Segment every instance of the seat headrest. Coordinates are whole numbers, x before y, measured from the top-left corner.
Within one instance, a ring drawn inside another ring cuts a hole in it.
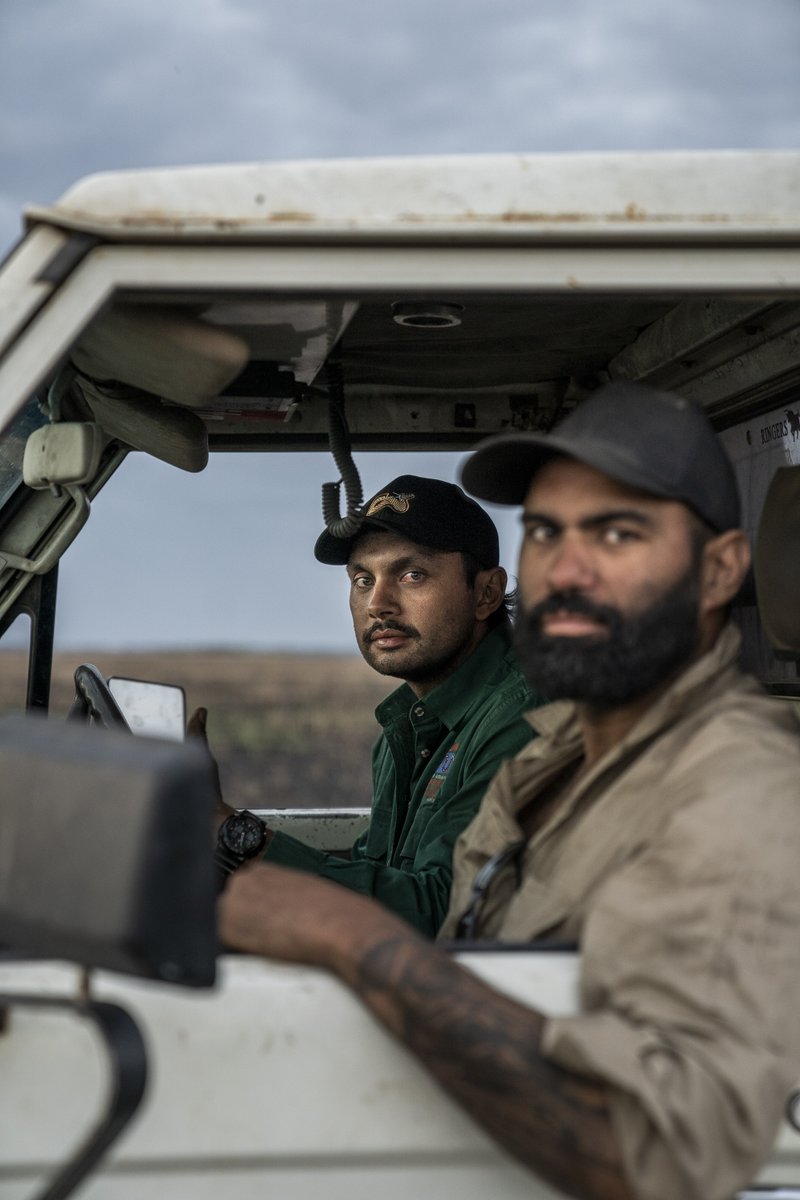
[[[800,466],[778,468],[772,479],[764,503],[757,533],[753,567],[761,621],[776,655],[782,658],[800,659]]]

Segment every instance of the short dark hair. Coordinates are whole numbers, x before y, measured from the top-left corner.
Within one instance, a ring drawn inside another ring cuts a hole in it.
[[[487,625],[490,630],[502,624],[510,625],[515,615],[517,604],[517,588],[505,594],[501,603],[487,619]],[[462,551],[461,554],[467,586],[471,588],[480,572],[487,569],[470,553]]]

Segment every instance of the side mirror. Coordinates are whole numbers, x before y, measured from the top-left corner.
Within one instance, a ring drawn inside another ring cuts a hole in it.
[[[108,681],[108,687],[124,716],[132,733],[138,736],[152,737],[172,741],[183,741],[186,727],[186,707],[184,690],[177,686],[120,677],[110,677]]]
[[[128,733],[14,715],[0,720],[0,946],[28,955],[54,957],[86,965],[192,986],[209,986],[214,982],[217,946],[215,916],[216,886],[211,830],[213,791],[209,759],[200,746],[134,739]]]

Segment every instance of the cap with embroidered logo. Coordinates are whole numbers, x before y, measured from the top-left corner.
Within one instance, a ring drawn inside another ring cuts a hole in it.
[[[364,521],[356,534],[347,538],[338,538],[325,531],[318,538],[313,552],[318,561],[334,565],[347,565],[355,542],[365,533],[380,530],[396,533],[417,544],[436,550],[470,553],[484,569],[499,564],[499,544],[497,530],[489,515],[457,485],[439,480],[404,474],[393,480],[370,499],[364,507]]]

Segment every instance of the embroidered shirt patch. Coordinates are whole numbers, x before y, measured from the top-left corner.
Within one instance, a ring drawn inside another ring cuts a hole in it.
[[[435,799],[445,780],[449,771],[453,764],[456,753],[459,747],[459,743],[454,743],[447,752],[442,760],[435,770],[428,783],[423,797],[423,801],[427,801]]]

